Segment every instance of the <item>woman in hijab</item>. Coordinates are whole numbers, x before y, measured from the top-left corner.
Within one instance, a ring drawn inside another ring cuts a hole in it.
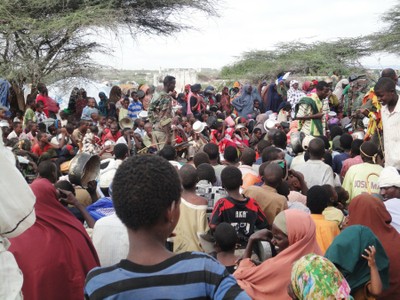
[[[299,102],[302,97],[305,97],[305,93],[297,88],[299,87],[299,82],[296,80],[291,80],[290,83],[290,87],[287,93],[287,101],[291,104],[292,110],[293,112],[295,109],[295,105]]]
[[[315,236],[315,224],[311,218],[307,213],[297,210],[286,210],[279,213],[275,218],[272,227],[272,243],[275,247],[278,255],[265,261],[261,265],[257,266],[248,258],[243,259],[240,263],[237,270],[234,274],[238,283],[248,294],[252,299],[291,299],[287,293],[287,288],[290,282],[290,276],[293,263],[305,255],[312,253],[321,254],[321,251],[317,243]],[[250,237],[245,253],[245,257],[249,257],[252,252],[247,249],[251,249],[255,241],[260,240],[270,240],[271,233],[267,230],[260,230]]]
[[[389,213],[386,209],[382,201],[368,194],[364,193],[352,199],[348,208],[349,214],[348,225],[363,225],[370,228],[380,241],[390,261],[389,272],[389,276],[390,280],[388,289],[383,291],[382,295],[380,295],[379,299],[400,299],[400,236],[394,227],[390,225],[391,221],[391,217]]]
[[[294,299],[304,300],[309,299],[323,299],[327,300],[344,299],[351,299],[350,292],[350,287],[347,281],[333,263],[321,256],[314,254],[308,254],[297,261],[293,266],[291,274],[291,283],[288,289],[289,294]]]
[[[373,299],[378,295],[382,295],[382,286],[385,290],[389,284],[389,260],[382,245],[378,239],[368,227],[357,225],[350,226],[343,230],[335,239],[326,252],[325,257],[335,264],[349,283],[351,290],[351,294],[355,300],[368,299]],[[372,248],[376,251],[373,258],[373,266],[368,260],[366,251]],[[388,298],[391,299],[399,299],[397,298]]]
[[[109,101],[115,104],[122,98],[122,91],[120,87],[118,86],[112,86],[112,87],[109,94]]]
[[[253,89],[253,87],[249,84],[245,84],[243,87],[241,95],[235,98],[232,102],[232,104],[235,108],[238,113],[239,116],[248,119],[249,117],[253,112],[253,106],[254,100],[258,98],[258,94],[257,90],[255,95]]]
[[[60,202],[58,192],[52,183],[56,177],[56,165],[51,162],[45,162],[39,168],[40,177],[31,184],[31,188],[36,198],[35,210],[36,214],[36,221],[34,225],[19,236],[12,239],[10,250],[14,255],[24,275],[24,280],[22,290],[27,299],[83,299],[83,291],[86,274],[93,268],[99,265],[98,257],[90,239],[82,225]]]
[[[313,90],[314,86],[313,82],[309,81],[305,81],[302,86],[302,89],[307,96],[312,90]]]
[[[270,110],[277,113],[280,105],[283,100],[281,95],[279,94],[277,90],[277,86],[275,83],[271,83],[268,88],[267,96],[266,111],[268,111]]]
[[[107,117],[107,112],[108,104],[109,100],[104,92],[100,92],[99,95],[98,94],[100,100],[99,105],[99,112],[101,116],[103,116]]]

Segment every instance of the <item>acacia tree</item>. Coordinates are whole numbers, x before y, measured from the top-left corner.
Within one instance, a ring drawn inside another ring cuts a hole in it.
[[[18,99],[19,110],[24,108],[23,96],[20,87],[26,81],[34,84],[46,77],[66,77],[79,75],[96,66],[89,56],[94,52],[106,52],[107,48],[95,41],[90,34],[99,29],[111,30],[117,34],[127,28],[133,36],[139,34],[155,34],[168,35],[191,27],[181,22],[179,15],[194,11],[200,11],[209,16],[217,16],[215,0],[0,0],[0,75],[9,79],[12,84],[14,92]]]
[[[332,42],[320,42],[309,44],[298,42],[281,43],[275,46],[275,50],[263,51],[253,51],[245,53],[237,62],[232,65],[224,67],[221,72],[221,76],[231,78],[245,78],[256,81],[260,79],[270,78],[276,78],[277,74],[289,71],[301,75],[327,75],[335,70],[344,73],[362,69],[359,59],[371,53],[367,42],[361,38],[352,38],[350,39],[342,39]]]
[[[391,53],[398,54],[400,50],[400,2],[383,14],[382,19],[388,26],[381,31],[373,34],[369,36],[371,43],[371,47],[377,51],[382,51]]]

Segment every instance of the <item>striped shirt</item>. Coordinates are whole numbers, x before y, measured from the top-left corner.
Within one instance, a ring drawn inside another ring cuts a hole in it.
[[[134,120],[138,118],[138,115],[141,111],[143,107],[141,102],[139,101],[136,102],[134,101],[129,105],[128,110],[128,117]]]
[[[120,263],[110,267],[102,268],[96,268],[90,271],[86,279],[85,290],[85,299],[241,299],[250,299],[247,295],[237,284],[235,279],[227,271],[225,267],[220,264],[213,258],[203,253],[197,252],[185,252],[174,256],[156,265],[146,266],[136,264],[128,260],[121,260]]]

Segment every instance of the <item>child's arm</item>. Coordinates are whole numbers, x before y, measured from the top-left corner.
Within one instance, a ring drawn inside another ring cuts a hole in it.
[[[376,267],[375,256],[376,250],[374,246],[369,246],[369,249],[365,249],[366,255],[362,254],[362,257],[366,259],[368,261],[368,265],[370,268],[371,279],[371,283],[368,288],[369,293],[373,296],[378,296],[381,294],[382,290],[382,283],[377,266]]]

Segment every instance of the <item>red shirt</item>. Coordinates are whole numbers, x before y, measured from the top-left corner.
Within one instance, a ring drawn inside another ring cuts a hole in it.
[[[119,131],[113,136],[110,130],[109,132],[107,132],[104,136],[103,134],[102,140],[102,144],[103,144],[108,140],[110,140],[116,142],[122,135],[120,131]]]
[[[51,145],[47,144],[45,145],[43,149],[41,148],[40,148],[39,144],[36,144],[32,147],[31,152],[37,155],[38,156],[40,156],[44,153],[48,151],[48,150],[52,148]]]
[[[36,103],[39,103],[37,102],[42,101],[44,105],[43,111],[46,115],[48,118],[49,116],[48,103],[47,99],[48,101],[48,96],[42,95],[43,94],[38,94],[36,98]]]

